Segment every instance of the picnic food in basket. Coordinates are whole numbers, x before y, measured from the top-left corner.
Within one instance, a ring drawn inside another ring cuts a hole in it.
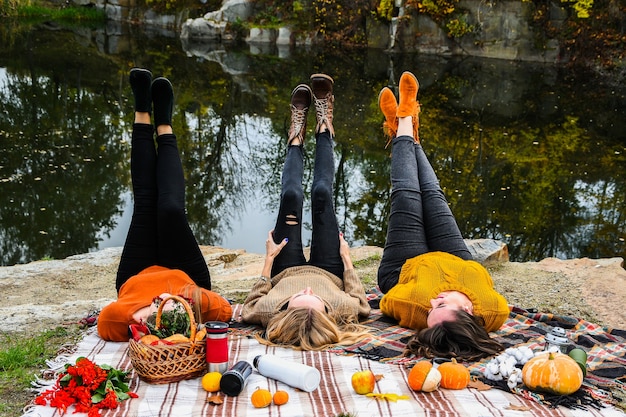
[[[147,336],[143,336],[136,340],[132,337],[129,341],[129,356],[132,364],[139,377],[144,381],[157,384],[175,382],[200,376],[206,371],[206,344],[204,340],[206,333],[199,329],[189,302],[180,296],[171,295],[160,302],[155,317],[154,323],[148,323],[147,328],[151,336],[158,336],[158,339],[150,338],[143,339],[150,344],[140,341]],[[171,310],[164,311],[164,307],[170,299],[177,302]]]

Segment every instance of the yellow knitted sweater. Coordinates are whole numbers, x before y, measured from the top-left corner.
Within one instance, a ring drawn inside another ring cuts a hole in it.
[[[486,269],[476,261],[467,261],[450,254],[442,252],[429,252],[406,261],[401,270],[398,283],[387,293],[382,297],[380,305],[381,310],[384,314],[396,319],[401,326],[419,330],[427,327],[427,314],[431,307],[430,300],[436,298],[439,293],[446,291],[458,291],[466,295],[473,303],[473,314],[484,318],[486,331],[495,331],[504,323],[509,313],[508,302],[493,287],[493,281]]]
[[[306,265],[288,268],[270,279],[261,278],[253,286],[250,293],[244,302],[242,310],[242,318],[244,322],[262,324],[265,328],[271,318],[285,307],[292,295],[299,292],[308,287],[323,300],[328,310],[337,319],[349,322],[357,321],[359,317],[365,317],[369,315],[370,309],[363,286],[354,269],[344,271],[343,280],[332,274],[320,268]]]

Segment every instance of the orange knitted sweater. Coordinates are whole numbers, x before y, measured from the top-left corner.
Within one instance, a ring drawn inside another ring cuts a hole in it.
[[[431,307],[430,300],[436,298],[439,293],[446,291],[458,291],[466,295],[473,304],[473,313],[485,319],[485,330],[490,331],[495,331],[504,323],[509,314],[509,308],[506,299],[493,288],[493,281],[487,270],[477,262],[464,260],[448,253],[440,252],[429,252],[406,261],[401,270],[398,283],[381,298],[380,308],[383,313],[398,320],[401,326],[419,330],[427,327],[427,315]]]
[[[174,270],[159,266],[151,266],[126,281],[120,288],[117,301],[113,302],[102,309],[98,318],[98,333],[102,339],[110,341],[129,341],[128,326],[136,322],[133,318],[133,314],[142,308],[150,305],[155,297],[163,293],[168,293],[176,295],[186,292],[195,287],[195,283],[187,274],[180,270]],[[201,310],[203,322],[208,321],[229,321],[232,316],[232,307],[228,301],[215,292],[202,288],[202,303]]]

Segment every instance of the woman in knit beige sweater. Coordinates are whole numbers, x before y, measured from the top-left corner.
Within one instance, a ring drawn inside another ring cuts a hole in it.
[[[332,200],[334,171],[333,138],[333,79],[327,75],[315,74],[311,76],[311,88],[303,83],[293,90],[291,100],[291,124],[282,178],[281,202],[275,229],[269,233],[266,243],[266,257],[261,276],[244,302],[242,317],[245,322],[262,324],[266,329],[264,335],[257,338],[263,343],[287,346],[304,350],[318,350],[337,344],[352,344],[368,333],[358,323],[359,317],[367,317],[370,310],[361,281],[355,273],[347,243],[339,231]],[[302,189],[303,167],[303,143],[306,130],[306,117],[312,100],[315,104],[317,125],[315,130],[316,146],[314,177],[311,193],[313,220],[311,255],[308,261],[304,258],[301,230],[304,194]]]

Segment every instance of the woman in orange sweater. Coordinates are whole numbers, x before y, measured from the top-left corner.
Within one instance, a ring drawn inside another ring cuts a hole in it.
[[[187,222],[185,211],[185,188],[183,171],[176,140],[171,124],[174,97],[171,82],[162,76],[153,81],[151,71],[135,68],[130,71],[130,82],[135,102],[135,112],[131,148],[131,175],[134,198],[133,215],[117,272],[116,285],[119,299],[103,308],[98,318],[98,333],[103,339],[113,341],[129,341],[129,324],[145,322],[158,308],[153,302],[156,297],[164,298],[170,295],[181,295],[193,301],[197,322],[203,322],[212,320],[229,321],[232,315],[232,308],[228,301],[210,289],[211,285],[208,268],[195,238]],[[157,135],[155,148],[154,129],[151,123],[152,108],[154,112],[154,123]]]
[[[492,280],[485,268],[473,261],[439,184],[438,179],[420,144],[418,133],[420,104],[417,100],[418,84],[416,77],[409,72],[404,72],[399,83],[399,103],[390,88],[384,87],[379,96],[379,105],[386,119],[384,125],[392,146],[391,179],[392,186],[391,207],[386,242],[378,274],[378,284],[384,294],[379,305],[383,313],[396,319],[400,325],[418,330],[407,346],[407,350],[418,355],[454,357],[470,360],[492,355],[502,350],[502,346],[488,336],[488,332],[497,330],[508,317],[509,309],[505,298],[494,290]]]

